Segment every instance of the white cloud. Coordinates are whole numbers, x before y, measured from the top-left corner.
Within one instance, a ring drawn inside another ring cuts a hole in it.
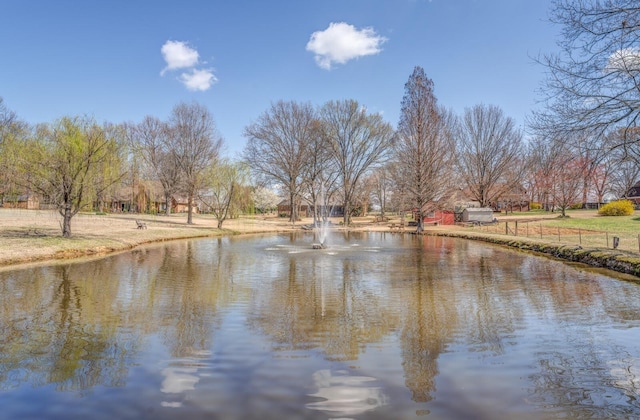
[[[179,79],[189,90],[194,91],[205,91],[209,89],[213,84],[217,82],[217,79],[211,70],[205,69],[202,70],[198,69],[192,69],[190,72],[181,74]]]
[[[181,73],[178,79],[188,90],[195,91],[205,91],[218,81],[212,70],[195,68],[200,63],[198,51],[192,48],[185,42],[169,40],[165,42],[161,49],[163,57],[167,65],[160,73],[162,77],[167,71],[179,69],[190,69]]]
[[[307,50],[315,53],[315,61],[322,68],[330,70],[334,63],[343,64],[353,59],[364,56],[377,54],[382,51],[381,46],[387,39],[381,36],[378,36],[372,28],[364,28],[359,30],[353,26],[343,22],[331,23],[328,28],[323,31],[314,32],[306,46]]]
[[[183,68],[188,68],[198,64],[199,58],[198,52],[194,49],[188,46],[185,42],[177,41],[169,41],[171,40],[165,42],[161,49],[163,57],[167,64],[167,66],[162,70],[161,75],[163,75],[167,70],[171,70]]]
[[[620,72],[630,74],[640,72],[640,48],[636,47],[631,47],[629,48],[619,49],[609,56],[608,62],[605,71],[608,72]]]

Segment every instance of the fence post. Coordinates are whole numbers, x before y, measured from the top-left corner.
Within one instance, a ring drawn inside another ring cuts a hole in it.
[[[558,241],[561,242],[560,231],[560,227],[557,228],[558,236]]]
[[[509,231],[508,224],[508,222],[505,222],[505,235],[508,235]]]
[[[518,234],[518,222],[516,219],[515,224],[515,235],[517,238]]]
[[[579,237],[579,243],[581,246],[582,241],[581,240],[581,230],[579,227],[578,231]]]
[[[609,248],[609,241],[608,232],[605,232],[606,236],[606,247]]]
[[[540,233],[540,238],[541,240],[543,236],[542,231],[542,226],[540,221],[539,225]]]

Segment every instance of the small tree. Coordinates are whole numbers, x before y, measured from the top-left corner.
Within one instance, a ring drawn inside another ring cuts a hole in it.
[[[225,161],[221,161],[211,166],[205,173],[202,184],[202,189],[199,195],[200,200],[205,206],[217,219],[217,228],[221,229],[224,221],[230,216],[230,209],[240,193],[240,186],[246,183],[248,176],[248,171],[242,164]]]
[[[63,218],[61,234],[65,237],[71,237],[71,220],[80,210],[89,204],[86,199],[90,192],[100,192],[119,180],[124,173],[117,170],[120,158],[121,145],[101,127],[89,118],[65,117],[50,125],[43,125],[38,128],[34,136],[26,140],[21,147],[31,152],[27,155],[23,155],[18,164],[21,182],[27,187],[41,194],[54,204]]]
[[[254,207],[263,214],[271,211],[271,210],[276,208],[279,201],[278,195],[271,189],[264,187],[255,187],[252,192],[252,198],[254,203]]]

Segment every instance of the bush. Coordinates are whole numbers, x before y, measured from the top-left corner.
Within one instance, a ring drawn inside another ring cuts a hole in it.
[[[599,209],[598,214],[604,216],[624,216],[633,214],[634,210],[634,204],[629,200],[617,200],[604,205]]]
[[[538,210],[542,209],[542,207],[541,203],[537,202],[531,202],[530,205],[530,210]]]

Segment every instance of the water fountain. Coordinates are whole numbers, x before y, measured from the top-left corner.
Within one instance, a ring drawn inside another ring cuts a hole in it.
[[[326,249],[326,241],[329,228],[329,217],[331,213],[331,209],[327,214],[327,204],[325,198],[325,193],[324,186],[321,186],[320,191],[320,212],[317,211],[318,207],[316,203],[314,210],[316,221],[315,219],[316,225],[314,228],[318,237],[319,243],[314,243],[312,246],[313,249]]]
[[[327,245],[326,246],[326,241],[329,228],[329,223],[328,219],[323,218],[319,223],[319,225],[315,228],[319,243],[314,243],[312,246],[313,249],[325,249]]]

